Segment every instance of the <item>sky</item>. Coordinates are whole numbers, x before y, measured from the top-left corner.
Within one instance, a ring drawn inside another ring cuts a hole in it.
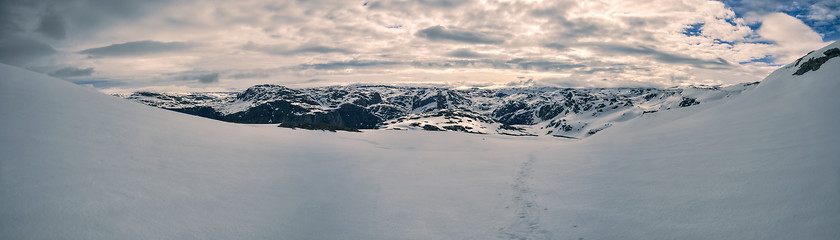
[[[840,0],[586,0],[582,1],[560,0],[470,0],[358,1],[336,0],[244,0],[234,1],[178,0],[0,0],[0,62],[25,68],[106,91],[156,90],[177,92],[240,90],[256,84],[270,83],[298,87],[357,84],[426,85],[460,88],[549,86],[564,87],[665,87],[691,85],[722,85],[759,81],[775,69],[840,38]]]

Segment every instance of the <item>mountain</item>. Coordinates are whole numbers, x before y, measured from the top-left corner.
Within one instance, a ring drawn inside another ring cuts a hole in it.
[[[19,68],[0,64],[0,229],[0,239],[838,239],[840,235],[840,154],[839,97],[840,58],[830,56],[840,43],[834,43],[776,71],[752,89],[727,100],[639,116],[576,142],[550,136],[522,137],[423,131],[365,131],[361,133],[304,131],[262,125],[232,124],[146,106]]]
[[[385,86],[343,86],[297,89],[276,85],[258,85],[241,92],[222,92],[185,94],[138,92],[120,97],[152,106],[224,121],[238,123],[265,124],[287,122],[304,122],[329,124],[352,128],[369,129],[457,131],[486,134],[527,135],[550,135],[572,138],[588,137],[616,123],[659,111],[708,103],[739,94],[754,87],[757,82],[726,87],[694,87],[661,89],[653,88],[607,88],[583,89],[540,87],[500,89],[458,89]]]

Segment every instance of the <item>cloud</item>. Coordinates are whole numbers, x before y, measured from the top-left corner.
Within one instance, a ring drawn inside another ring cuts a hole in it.
[[[642,46],[634,46],[609,43],[593,43],[589,44],[582,44],[607,56],[615,54],[645,56],[650,57],[654,60],[661,63],[682,64],[687,64],[699,68],[707,68],[714,69],[727,68],[731,67],[731,63],[722,58],[718,58],[714,60],[708,60],[696,58],[681,54],[669,53],[654,49],[650,47]]]
[[[534,70],[548,72],[561,72],[568,69],[572,69],[576,68],[585,67],[585,65],[563,62],[540,60],[531,60],[520,58],[507,61],[506,63],[515,65],[517,68],[525,70]]]
[[[824,44],[820,35],[815,32],[800,20],[783,13],[773,13],[765,16],[762,20],[762,26],[757,31],[763,38],[773,42],[777,45],[773,48],[778,50],[773,55],[780,58],[781,63],[787,63],[797,58],[811,50],[815,49]]]
[[[279,45],[263,45],[250,42],[244,46],[243,45],[243,49],[253,51],[262,52],[268,54],[289,56],[301,54],[315,53],[316,54],[337,53],[348,54],[355,53],[349,49],[329,47],[320,45],[307,45],[301,46],[297,48],[289,48],[285,46]]]
[[[305,69],[326,70],[336,70],[352,68],[380,67],[385,66],[403,65],[407,64],[403,62],[389,61],[381,61],[352,60],[348,61],[341,61],[324,63],[314,64],[301,64],[294,68],[305,70]]]
[[[262,79],[267,78],[271,76],[269,73],[260,71],[251,71],[247,72],[242,72],[231,75],[230,77],[234,79]]]
[[[485,54],[481,54],[470,50],[468,49],[463,48],[454,51],[447,54],[446,55],[451,57],[462,58],[470,59],[481,58],[485,57]]]
[[[433,26],[419,31],[414,35],[433,41],[450,41],[475,44],[500,44],[504,42],[504,39],[488,35],[483,33],[473,32],[455,29],[448,29],[441,26]]]
[[[415,69],[493,69],[501,70],[514,69],[542,72],[566,72],[567,70],[585,67],[584,65],[558,61],[538,60],[533,60],[519,58],[506,61],[502,60],[485,59],[424,61],[382,61],[360,60],[342,61],[311,64],[300,64],[291,69],[306,70],[328,70],[363,69],[376,69],[385,70],[390,69],[396,66],[409,66]]]
[[[731,83],[761,80],[777,63],[819,47],[822,43],[792,39],[813,36],[801,26],[790,27],[791,20],[768,14],[790,9],[788,2],[809,3],[796,8],[797,14],[786,12],[820,34],[828,30],[814,27],[821,23],[836,29],[837,0],[736,0],[732,1],[676,0],[577,1],[569,0],[535,1],[508,1],[404,0],[362,2],[333,0],[291,1],[251,0],[247,1],[167,0],[0,0],[0,40],[14,35],[29,47],[0,46],[0,61],[42,66],[95,66],[95,75],[145,86],[171,81],[196,86],[241,87],[248,84],[325,79],[347,83],[377,79],[382,81],[467,82],[494,85],[504,84],[516,76],[571,78],[590,84],[602,84],[602,79],[668,84],[716,81]],[[219,82],[213,85],[201,85],[197,77],[218,72],[219,78],[244,80]],[[743,13],[750,9],[769,9],[749,18]],[[51,46],[85,55],[58,53]],[[741,7],[726,6],[731,2],[739,2]],[[6,54],[11,51],[18,51],[26,54]]]
[[[8,36],[8,37],[0,39],[0,62],[11,65],[22,66],[35,60],[55,54],[57,51],[47,44],[32,38],[16,36]]]
[[[219,82],[219,74],[217,73],[210,73],[212,74],[202,75],[198,77],[198,81],[201,83],[209,84],[210,83],[215,83]]]
[[[380,9],[391,10],[408,11],[432,8],[437,9],[442,9],[449,10],[469,3],[469,1],[443,0],[417,0],[415,1],[380,1],[366,2],[365,6],[371,9]]]
[[[520,77],[521,80],[516,81],[512,81],[505,84],[505,86],[510,87],[528,87],[533,86],[537,83],[536,82],[533,78],[524,79],[524,77]]]
[[[47,74],[54,77],[63,78],[68,78],[77,77],[90,76],[94,72],[94,68],[87,68],[81,69],[83,68],[70,67],[67,67],[59,69],[52,71]]]
[[[549,48],[559,50],[565,50],[569,48],[566,45],[557,43],[548,43],[543,45],[547,48]]]
[[[821,37],[809,27],[800,20],[798,19],[783,13],[773,13],[765,16],[762,20],[762,27],[757,31],[761,36],[767,39],[781,44],[792,45],[809,45],[812,49],[814,45],[822,43]]]
[[[125,85],[125,83],[124,82],[107,79],[94,79],[90,80],[83,80],[71,81],[75,84],[80,85],[89,85],[95,88],[103,89],[110,88],[118,86]]]
[[[105,28],[143,18],[164,7],[171,5],[175,1],[159,0],[148,0],[142,1],[128,0],[4,0],[0,2],[0,37],[5,35],[26,33],[32,30],[46,37],[59,40],[72,35],[73,33],[82,38]]]
[[[636,87],[640,88],[659,87],[668,87],[665,85],[655,83],[639,81],[617,80],[612,80],[602,79],[598,80],[584,79],[571,77],[559,78],[550,77],[540,79],[535,82],[536,85],[550,86],[564,88],[602,88],[625,87]]]
[[[66,35],[66,23],[63,17],[56,13],[52,13],[47,14],[42,17],[38,27],[36,31],[42,34],[47,37],[55,39],[64,39]]]
[[[800,20],[816,31],[825,41],[840,39],[840,28],[836,28],[840,21],[840,0],[720,0],[734,10],[738,15],[758,21],[765,16],[770,14],[781,13],[787,14]]]
[[[80,51],[81,54],[86,54],[90,57],[95,58],[111,57],[136,56],[161,53],[182,51],[191,48],[191,44],[180,42],[162,42],[147,40],[145,41],[137,41],[118,44],[113,44],[108,46],[88,49]]]
[[[806,17],[810,20],[819,21],[819,23],[828,25],[833,22],[836,28],[837,21],[840,17],[840,0],[825,0],[817,2],[809,7],[809,12]]]

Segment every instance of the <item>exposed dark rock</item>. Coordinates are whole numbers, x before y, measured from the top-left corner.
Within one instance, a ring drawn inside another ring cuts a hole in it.
[[[444,129],[452,131],[457,131],[471,133],[475,133],[477,132],[469,131],[473,128],[459,125],[446,125],[448,126],[443,126],[443,130]]]
[[[564,108],[563,106],[559,104],[554,103],[552,104],[544,105],[539,107],[539,109],[537,113],[537,117],[541,119],[546,120],[551,119],[559,115],[564,112]]]
[[[202,117],[225,121],[223,115],[214,109],[210,107],[202,106],[197,106],[195,107],[181,108],[167,109],[174,111],[188,114]]]
[[[339,131],[358,132],[362,132],[358,129],[345,127],[337,125],[323,123],[303,122],[284,122],[277,126],[280,127],[296,129],[298,128],[312,130],[322,130],[334,132]]]
[[[444,131],[444,130],[436,126],[432,125],[423,125],[422,129],[429,131]]]
[[[522,102],[512,101],[500,107],[493,112],[491,116],[499,122],[511,125],[533,124],[532,113],[527,111],[519,112],[529,106]]]
[[[695,105],[699,104],[699,101],[695,100],[697,99],[687,97],[683,97],[682,101],[679,103],[679,107],[686,107]]]
[[[308,113],[307,109],[297,105],[293,105],[291,102],[284,100],[277,100],[252,107],[245,111],[223,116],[223,120],[238,123],[260,124],[271,123],[277,123],[289,121],[304,121],[302,114]]]
[[[815,71],[819,70],[823,63],[824,63],[830,59],[835,57],[840,56],[840,49],[836,48],[833,48],[828,50],[823,53],[825,56],[820,57],[816,58],[811,58],[807,61],[801,64],[800,68],[792,75],[802,75],[810,71]]]
[[[392,105],[380,104],[375,105],[368,107],[369,112],[384,120],[389,120],[397,118],[406,115],[406,112],[402,109],[398,107]]]
[[[520,131],[524,131],[525,129],[512,126],[505,124],[503,124],[499,126],[499,129],[509,130]]]

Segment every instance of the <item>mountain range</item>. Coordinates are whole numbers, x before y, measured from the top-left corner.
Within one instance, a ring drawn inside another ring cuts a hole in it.
[[[755,82],[724,87],[714,86],[692,86],[677,88],[566,88],[544,87],[490,89],[450,89],[446,88],[355,85],[294,89],[278,85],[258,85],[241,92],[217,92],[180,94],[142,91],[118,96],[147,105],[228,122],[254,124],[267,124],[289,122],[314,123],[361,129],[456,131],[485,134],[499,134],[523,136],[546,135],[570,138],[581,138],[590,136],[616,123],[660,111],[693,106],[703,103],[710,103],[748,91],[759,83]]]

